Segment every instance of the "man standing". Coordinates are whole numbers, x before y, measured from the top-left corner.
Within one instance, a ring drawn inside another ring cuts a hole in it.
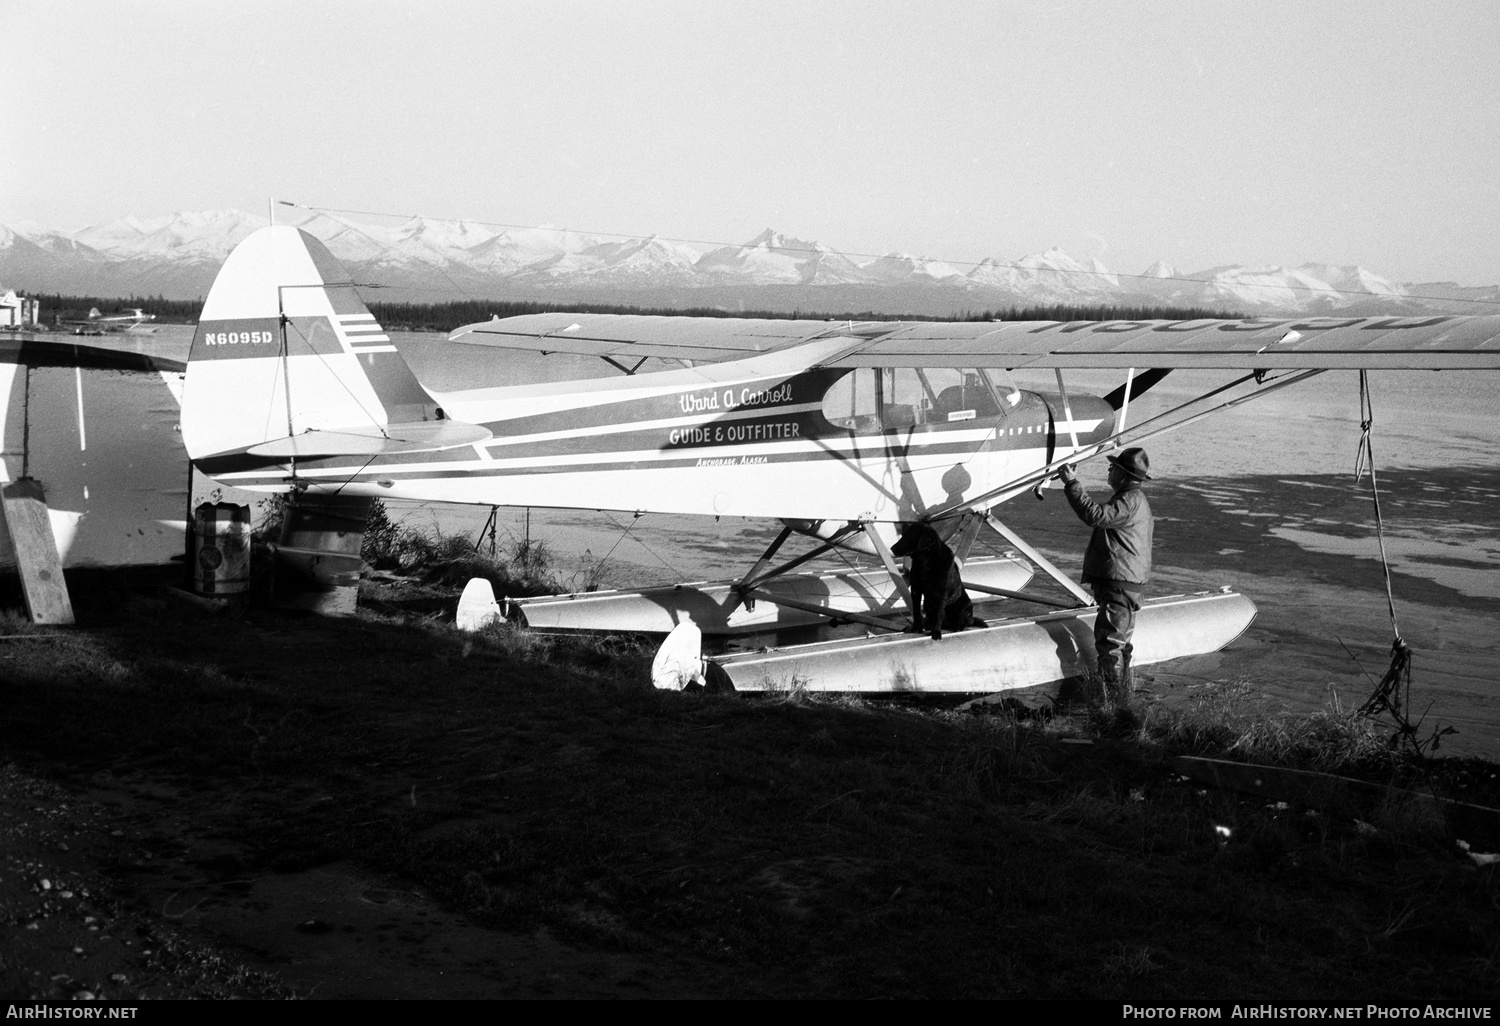
[[[1150,507],[1141,486],[1150,479],[1148,456],[1142,448],[1129,448],[1109,457],[1108,482],[1114,492],[1102,506],[1089,497],[1071,468],[1066,466],[1058,473],[1065,484],[1065,496],[1079,518],[1093,529],[1083,561],[1083,580],[1091,586],[1099,610],[1094,629],[1099,673],[1110,690],[1117,688],[1128,698],[1131,686],[1132,635],[1151,567],[1153,524]]]

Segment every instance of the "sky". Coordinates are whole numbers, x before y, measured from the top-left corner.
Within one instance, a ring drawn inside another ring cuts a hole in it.
[[[1038,253],[1052,247],[1130,273],[1163,259],[1184,273],[1221,265],[1357,264],[1398,282],[1500,283],[1500,2],[1365,1],[918,2],[729,2],[505,2],[0,0],[6,39],[0,70],[6,141],[0,148],[0,225],[30,222],[70,230],[120,217],[230,208],[263,214],[270,196],[313,206],[729,243],[747,241],[767,226],[856,255],[904,252],[961,262]]]

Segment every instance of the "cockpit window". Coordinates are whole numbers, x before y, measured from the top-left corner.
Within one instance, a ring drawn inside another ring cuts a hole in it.
[[[1013,404],[1009,397],[1015,392],[1014,386],[1001,383],[984,369],[934,368],[861,368],[839,379],[825,394],[821,410],[831,423],[856,432],[947,423],[1006,415]]]

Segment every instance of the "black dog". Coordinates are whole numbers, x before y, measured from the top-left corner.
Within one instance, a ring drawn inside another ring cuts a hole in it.
[[[934,641],[941,638],[943,629],[958,631],[979,622],[974,619],[972,604],[963,587],[960,570],[952,550],[941,539],[930,525],[919,522],[903,524],[900,537],[892,548],[893,556],[911,556],[910,586],[912,591],[913,629],[919,633],[924,632],[924,619]]]

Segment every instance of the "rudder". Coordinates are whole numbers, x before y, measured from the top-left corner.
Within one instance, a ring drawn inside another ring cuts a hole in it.
[[[191,346],[182,404],[182,435],[192,459],[256,450],[275,455],[310,455],[377,451],[390,426],[439,421],[442,415],[357,294],[347,273],[319,240],[293,226],[271,226],[252,233],[228,256],[208,295]]]

